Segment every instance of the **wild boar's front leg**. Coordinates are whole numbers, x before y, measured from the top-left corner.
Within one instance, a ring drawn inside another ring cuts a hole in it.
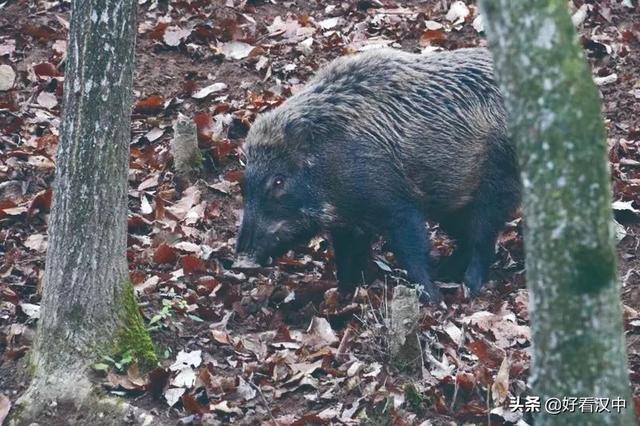
[[[370,256],[371,236],[360,230],[356,229],[336,229],[331,232],[339,291],[346,293],[352,292],[357,285],[361,285],[366,281],[365,274],[367,268],[367,264]]]
[[[407,278],[411,283],[415,283],[419,293],[421,303],[439,303],[443,300],[439,290],[432,281],[428,270],[429,240],[427,235],[424,216],[413,206],[405,204],[402,208],[397,208],[387,214],[387,237],[392,250],[400,266],[407,271]]]

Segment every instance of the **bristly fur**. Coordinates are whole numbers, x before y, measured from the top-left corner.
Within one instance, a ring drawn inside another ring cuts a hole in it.
[[[324,68],[301,90],[276,109],[257,118],[246,140],[245,149],[250,154],[254,145],[286,145],[286,151],[301,152],[312,157],[350,148],[335,146],[354,142],[354,138],[367,140],[366,158],[393,164],[396,173],[407,178],[415,194],[424,193],[433,209],[447,211],[461,207],[470,201],[480,182],[480,176],[490,148],[489,143],[496,144],[493,148],[511,155],[512,147],[506,140],[506,114],[500,92],[494,82],[490,53],[485,49],[460,49],[456,51],[419,55],[391,49],[380,49],[356,55],[341,57]],[[292,137],[287,137],[287,128],[293,129]]]
[[[520,184],[514,149],[506,129],[507,116],[501,94],[494,80],[490,53],[486,49],[475,48],[421,55],[390,49],[381,49],[339,58],[320,70],[305,87],[274,110],[260,115],[248,133],[244,148],[248,158],[245,179],[254,194],[260,193],[260,184],[278,169],[292,171],[296,188],[289,191],[289,206],[299,219],[288,221],[298,229],[324,228],[332,233],[340,281],[352,280],[362,276],[360,272],[371,238],[377,234],[386,235],[401,264],[407,269],[410,279],[428,285],[431,279],[425,266],[428,244],[423,224],[426,218],[438,221],[447,232],[460,242],[461,250],[468,265],[465,281],[474,291],[478,290],[491,262],[497,233],[520,200]],[[244,205],[252,210],[257,220],[264,220],[257,196],[249,196]],[[240,246],[259,251],[249,241],[246,233]],[[437,289],[430,287],[431,300],[438,300]]]

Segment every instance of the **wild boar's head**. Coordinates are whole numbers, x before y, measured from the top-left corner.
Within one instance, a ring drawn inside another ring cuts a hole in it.
[[[308,157],[301,145],[305,142],[289,143],[293,137],[297,139],[307,137],[297,131],[306,125],[300,121],[301,128],[283,123],[272,114],[267,114],[257,120],[248,134],[244,147],[247,160],[244,177],[243,192],[243,202],[244,212],[236,248],[237,258],[235,267],[250,267],[269,264],[272,260],[298,245],[307,242],[320,231],[319,214],[322,204],[319,198],[321,192],[314,182],[313,162]]]

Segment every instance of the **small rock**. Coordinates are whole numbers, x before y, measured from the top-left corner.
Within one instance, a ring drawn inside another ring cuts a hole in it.
[[[11,89],[14,85],[16,74],[12,67],[8,65],[0,65],[0,91],[6,91]]]

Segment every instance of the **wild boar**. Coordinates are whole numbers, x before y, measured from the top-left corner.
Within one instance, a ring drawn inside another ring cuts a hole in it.
[[[501,94],[494,80],[490,54],[486,49],[474,48],[421,55],[390,49],[381,49],[339,58],[322,68],[306,86],[277,108],[258,117],[248,133],[243,147],[247,159],[244,186],[244,214],[237,242],[237,255],[264,264],[323,231],[331,235],[340,291],[349,291],[362,280],[362,272],[369,256],[372,239],[381,235],[385,237],[399,264],[407,273],[408,280],[416,284],[422,302],[439,302],[442,295],[431,279],[428,260],[429,248],[426,219],[434,221],[457,241],[457,255],[465,260],[464,282],[474,294],[479,291],[494,257],[497,234],[521,199],[519,173],[513,145],[506,131],[506,113]]]

